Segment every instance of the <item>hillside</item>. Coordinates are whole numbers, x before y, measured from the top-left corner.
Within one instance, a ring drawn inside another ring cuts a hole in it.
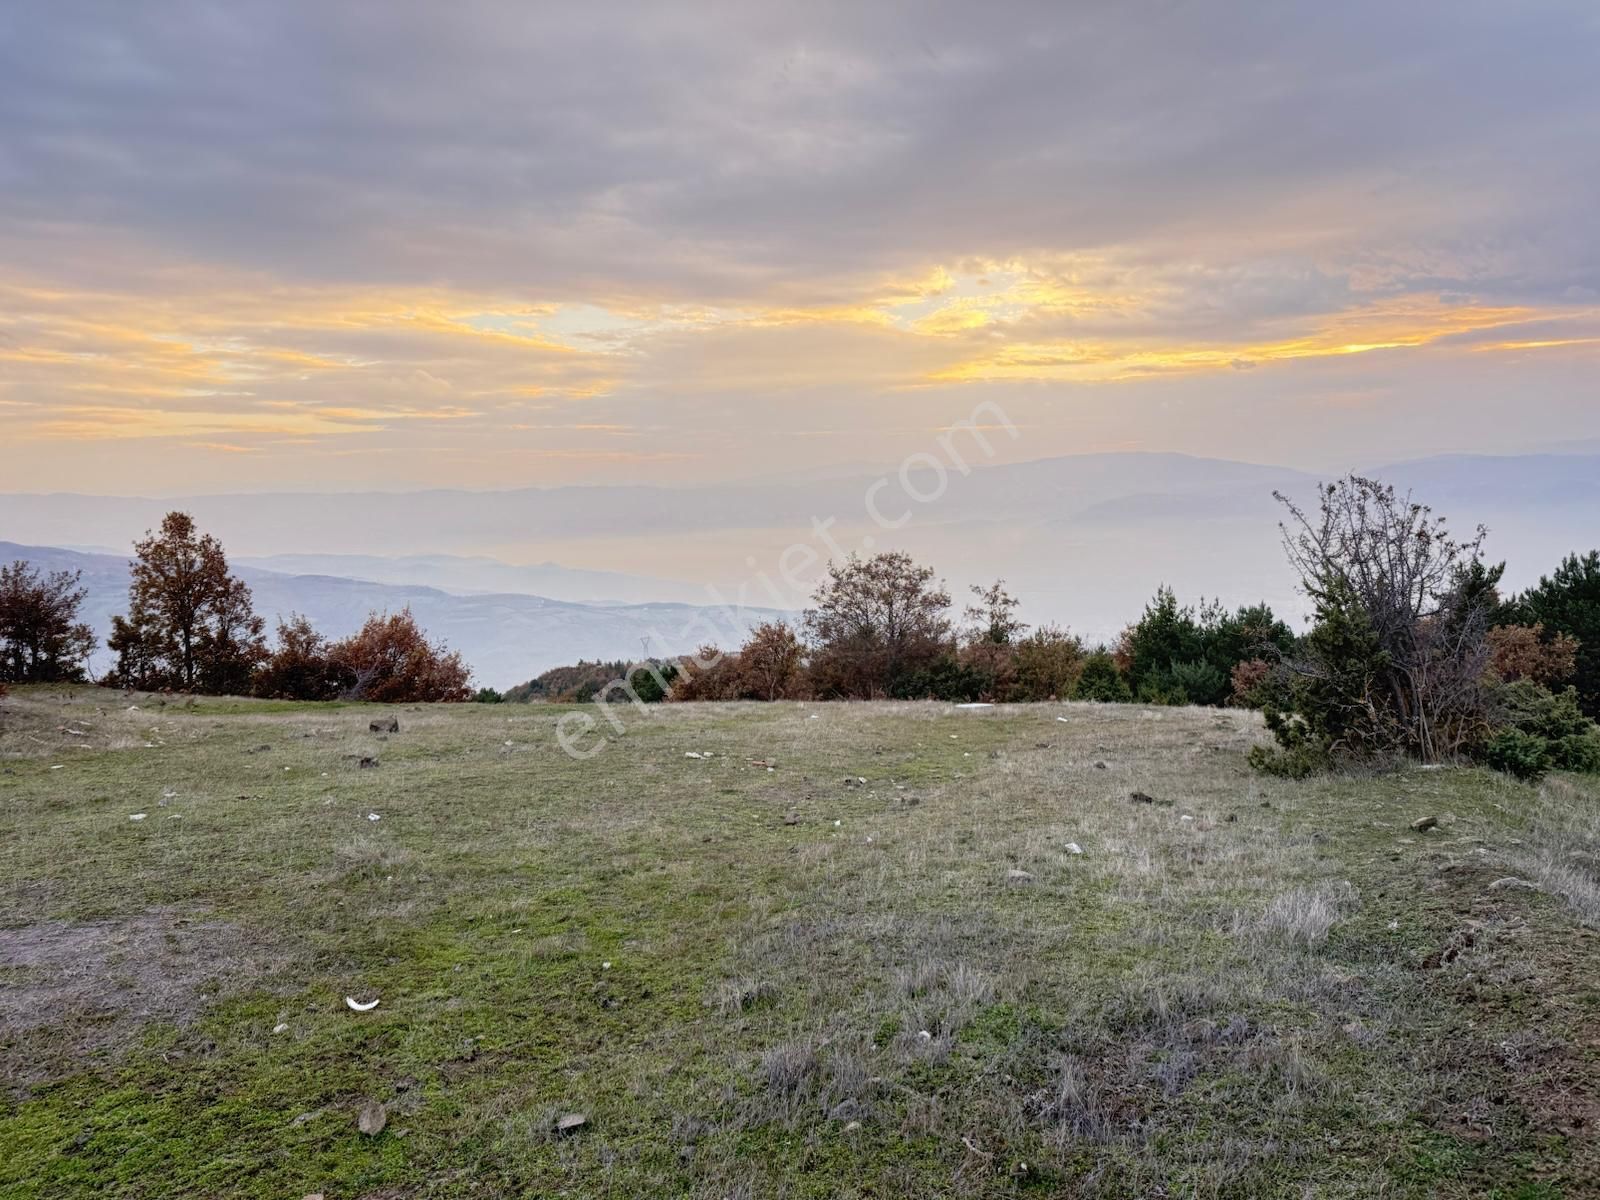
[[[398,735],[370,734],[371,709],[22,689],[0,707],[0,1158],[0,1195],[331,1197],[478,1196],[866,1197],[877,1196],[1584,1197],[1600,1177],[1598,793],[1565,777],[1536,790],[1475,769],[1292,783],[1251,776],[1243,761],[1258,719],[1247,712],[1071,705],[965,710],[930,704],[668,706],[623,720],[586,762],[556,747],[557,707],[400,709]]]
[[[256,610],[267,619],[269,633],[279,616],[303,613],[324,633],[335,638],[354,632],[371,612],[409,608],[427,631],[462,653],[479,683],[503,688],[519,683],[548,668],[586,658],[590,660],[685,654],[710,639],[736,645],[753,624],[788,615],[771,609],[722,609],[673,603],[590,605],[511,593],[452,593],[434,588],[319,575],[293,575],[240,565],[236,573],[251,586]],[[111,664],[103,645],[114,614],[127,611],[128,561],[123,557],[0,542],[0,563],[22,559],[48,570],[81,570],[88,595],[82,612],[101,638],[101,648],[90,663],[97,673]]]

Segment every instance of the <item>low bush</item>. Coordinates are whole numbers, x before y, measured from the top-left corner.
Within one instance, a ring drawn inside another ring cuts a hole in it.
[[[1111,653],[1100,651],[1090,655],[1085,661],[1073,692],[1073,698],[1079,700],[1112,703],[1130,703],[1133,698],[1131,690]]]

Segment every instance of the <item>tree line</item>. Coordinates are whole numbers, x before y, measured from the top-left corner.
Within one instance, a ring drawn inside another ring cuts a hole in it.
[[[1428,762],[1479,761],[1528,779],[1551,769],[1600,771],[1600,552],[1571,556],[1521,595],[1502,596],[1503,567],[1483,559],[1484,529],[1458,539],[1431,509],[1376,481],[1353,476],[1322,488],[1310,513],[1280,494],[1289,516],[1281,527],[1285,550],[1314,611],[1310,629],[1299,636],[1264,603],[1229,610],[1216,601],[1185,605],[1165,586],[1113,643],[1092,646],[1056,625],[1029,629],[1002,581],[976,588],[958,621],[950,595],[931,569],[896,551],[832,563],[797,627],[763,623],[734,651],[710,645],[680,659],[630,665],[589,663],[554,669],[507,695],[515,699],[677,701],[891,698],[1010,702],[1053,700],[1245,706],[1263,710],[1274,744],[1257,748],[1251,760],[1262,771],[1298,776],[1346,765],[1376,766],[1407,758]]]
[[[350,637],[332,641],[316,630],[308,619],[296,613],[278,621],[274,645],[268,645],[264,620],[254,612],[250,588],[231,571],[218,539],[199,531],[189,514],[173,512],[133,547],[127,613],[114,616],[107,647],[117,658],[100,683],[130,689],[318,701],[348,699],[395,703],[468,700],[469,671],[458,655],[430,641],[410,612],[374,614]],[[96,638],[79,616],[86,595],[79,571],[42,573],[21,561],[0,569],[0,683],[85,682]]]
[[[1572,555],[1521,595],[1502,595],[1503,567],[1484,560],[1484,529],[1457,538],[1442,516],[1377,481],[1352,476],[1321,488],[1311,511],[1284,497],[1283,545],[1313,610],[1310,628],[1299,636],[1264,603],[1229,610],[1216,601],[1187,605],[1165,586],[1115,641],[1094,646],[1054,624],[1031,629],[1002,581],[974,589],[959,617],[934,570],[897,551],[832,563],[798,624],[759,624],[735,651],[710,646],[671,661],[588,663],[554,669],[508,692],[472,691],[460,656],[430,642],[409,612],[374,615],[350,638],[327,640],[302,615],[280,620],[272,647],[244,582],[231,573],[221,545],[177,511],[133,548],[127,613],[115,617],[108,645],[117,659],[103,683],[147,690],[231,693],[302,700],[459,701],[630,699],[638,702],[879,698],[1012,702],[1059,700],[1246,706],[1261,709],[1274,741],[1251,755],[1257,769],[1296,777],[1349,764],[1479,761],[1528,779],[1551,769],[1600,770],[1600,551]],[[76,572],[43,573],[20,561],[0,570],[0,684],[84,680],[95,637],[79,616],[85,594]]]

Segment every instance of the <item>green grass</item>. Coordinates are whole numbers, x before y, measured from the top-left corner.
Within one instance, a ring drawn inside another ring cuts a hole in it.
[[[1253,777],[1243,762],[1259,726],[1249,713],[1068,705],[965,711],[923,704],[659,706],[582,763],[556,747],[554,706],[397,708],[403,732],[381,741],[370,708],[134,698],[90,689],[20,689],[0,714],[0,1196],[479,1196],[1489,1196],[1530,1200],[1598,1194],[1600,1102],[1600,797],[1592,783],[1557,777],[1539,791],[1475,769],[1288,782]],[[388,1126],[374,1138],[356,1129],[366,1101],[386,1105]],[[554,1119],[571,1111],[588,1117],[575,1135],[556,1136]],[[382,997],[375,1012],[351,1013],[343,996]],[[1439,831],[1415,835],[1410,820],[1441,815]],[[1513,874],[1539,887],[1489,889]],[[1130,804],[1135,789],[1172,804]]]

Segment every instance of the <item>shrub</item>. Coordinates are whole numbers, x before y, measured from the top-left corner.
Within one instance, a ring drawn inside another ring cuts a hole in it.
[[[1261,773],[1300,780],[1330,770],[1335,766],[1336,739],[1325,724],[1314,719],[1319,710],[1316,705],[1303,705],[1312,715],[1280,707],[1270,699],[1263,707],[1264,723],[1276,742],[1271,746],[1258,745],[1252,748],[1248,757],[1249,766]]]
[[[1559,633],[1547,635],[1542,621],[1529,626],[1520,625],[1498,626],[1489,631],[1490,670],[1497,679],[1507,682],[1527,680],[1548,686],[1569,679],[1575,673],[1579,642],[1571,636]]]
[[[1259,709],[1265,706],[1271,695],[1272,665],[1262,659],[1252,659],[1236,664],[1231,674],[1230,687],[1230,703],[1236,706]]]
[[[458,655],[430,642],[408,608],[396,614],[373,614],[356,634],[330,647],[329,658],[342,680],[343,694],[351,698],[383,703],[461,702],[473,695],[468,687],[470,672]]]
[[[1244,661],[1279,657],[1294,645],[1293,632],[1263,603],[1229,612],[1218,603],[1202,603],[1198,609],[1179,605],[1173,591],[1163,585],[1138,622],[1123,632],[1116,654],[1138,699],[1147,703],[1223,705],[1232,698],[1231,675],[1237,665]]]
[[[335,699],[341,690],[340,675],[330,657],[330,644],[303,615],[292,614],[287,621],[280,619],[277,630],[277,647],[254,676],[252,692],[258,697],[314,701]]]
[[[930,699],[954,702],[970,702],[978,700],[984,694],[985,676],[971,666],[962,662],[952,653],[948,653],[917,669],[901,673],[892,684],[889,694],[896,699]]]
[[[505,696],[497,690],[491,687],[483,687],[478,690],[472,698],[474,702],[485,704],[500,704],[505,702]]]
[[[1580,772],[1600,772],[1600,728],[1582,712],[1576,690],[1570,687],[1557,693],[1528,680],[1497,688],[1494,697],[1500,729],[1485,743],[1483,759],[1495,767],[1494,755],[1505,755],[1512,743],[1537,742],[1541,749],[1544,768]]]
[[[1450,760],[1480,743],[1492,732],[1484,679],[1488,665],[1487,630],[1499,603],[1493,591],[1500,572],[1481,563],[1482,528],[1471,541],[1457,541],[1431,510],[1374,481],[1353,476],[1319,490],[1320,513],[1313,517],[1279,494],[1293,521],[1284,528],[1284,547],[1316,609],[1313,630],[1297,644],[1291,686],[1268,721],[1284,752],[1301,765],[1321,757],[1374,763],[1411,755],[1430,763]],[[1270,769],[1273,758],[1265,752],[1254,757],[1261,769]]]
[[[1084,670],[1085,657],[1082,641],[1056,626],[1043,626],[1015,643],[1015,681],[1010,699],[1021,701],[1039,701],[1065,698],[1072,695]]]
[[[1533,781],[1543,776],[1551,767],[1550,744],[1546,739],[1513,728],[1500,730],[1484,746],[1483,759],[1488,766],[1522,780]]]
[[[1133,698],[1131,690],[1111,654],[1104,651],[1097,651],[1086,658],[1074,689],[1073,698],[1079,700],[1115,703],[1130,703]]]
[[[723,653],[716,645],[707,644],[700,647],[694,656],[680,659],[678,665],[679,669],[668,698],[673,701],[723,701],[737,698],[739,687],[737,656]]]
[[[1600,718],[1600,550],[1583,555],[1571,554],[1551,576],[1541,578],[1539,584],[1516,598],[1513,603],[1520,621],[1527,624],[1541,623],[1552,633],[1570,636],[1578,642],[1572,679],[1582,708],[1591,718]]]
[[[798,698],[805,690],[803,676],[803,646],[793,630],[781,622],[766,622],[755,627],[738,653],[736,666],[737,688],[740,697],[770,701],[788,698]]]

